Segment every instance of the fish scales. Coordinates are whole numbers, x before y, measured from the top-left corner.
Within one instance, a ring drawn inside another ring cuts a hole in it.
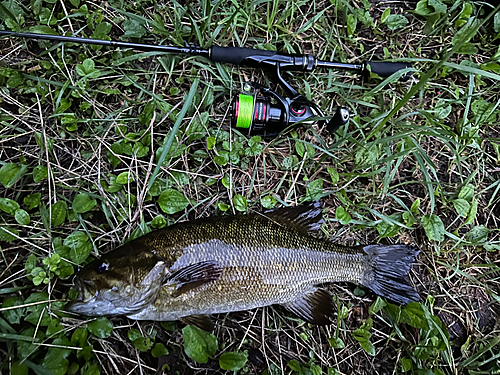
[[[365,265],[365,259],[358,250],[340,247],[330,242],[301,234],[291,229],[260,216],[249,218],[243,216],[208,223],[195,227],[183,227],[170,231],[163,231],[151,237],[151,242],[145,241],[157,254],[170,259],[171,251],[168,245],[177,244],[174,251],[178,256],[169,269],[174,272],[195,263],[216,260],[223,268],[222,275],[217,280],[190,291],[175,299],[168,298],[168,292],[161,293],[150,307],[130,317],[137,319],[160,320],[176,320],[185,315],[202,314],[245,310],[266,305],[291,302],[309,291],[317,284],[342,281],[358,282]]]
[[[378,294],[400,303],[418,300],[419,296],[408,283],[407,275],[418,252],[415,248],[405,245],[372,245],[353,247],[342,246],[310,235],[311,231],[318,230],[322,222],[321,211],[317,203],[291,208],[280,209],[270,213],[216,217],[185,222],[150,233],[124,245],[86,266],[75,278],[75,287],[81,296],[67,306],[67,310],[90,316],[121,314],[140,320],[174,320],[210,314],[245,310],[279,303],[311,323],[326,324],[333,315],[333,303],[329,293],[318,287],[323,283],[346,281],[366,286]]]

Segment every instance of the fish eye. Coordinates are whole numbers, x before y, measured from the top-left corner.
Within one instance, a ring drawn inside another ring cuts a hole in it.
[[[97,273],[100,274],[108,270],[109,268],[109,263],[105,261],[103,261],[96,269]]]

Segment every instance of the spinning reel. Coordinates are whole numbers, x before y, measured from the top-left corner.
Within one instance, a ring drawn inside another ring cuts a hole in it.
[[[249,135],[275,136],[284,130],[298,123],[310,125],[317,122],[320,126],[326,121],[321,119],[325,116],[319,107],[299,93],[289,84],[283,78],[281,74],[281,68],[298,68],[279,62],[275,62],[275,66],[278,80],[291,97],[284,97],[270,89],[254,82],[247,82],[244,87],[245,94],[240,94],[233,99],[231,107],[231,126],[243,131],[247,131]],[[332,133],[349,121],[349,111],[344,107],[337,107],[335,114],[327,125],[328,131]]]
[[[253,88],[253,94],[240,94],[233,99],[231,106],[231,126],[250,135],[256,135],[275,136],[284,130],[298,123],[305,124],[312,124],[317,122],[321,125],[326,121],[322,120],[316,121],[317,117],[323,117],[324,115],[320,108],[315,104],[299,94],[293,98],[283,97],[270,89],[249,81],[245,86],[245,91],[250,92]],[[344,107],[337,107],[336,113],[328,123],[327,128],[330,132],[334,132],[340,127],[348,123],[349,119],[349,111]]]

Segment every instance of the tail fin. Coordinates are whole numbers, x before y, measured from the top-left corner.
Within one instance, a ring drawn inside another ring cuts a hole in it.
[[[406,304],[412,301],[417,301],[420,299],[418,294],[409,283],[408,274],[415,259],[420,251],[414,247],[403,245],[369,245],[362,248],[368,256],[367,268],[361,279],[361,284],[370,289],[377,294],[388,299],[401,304]]]

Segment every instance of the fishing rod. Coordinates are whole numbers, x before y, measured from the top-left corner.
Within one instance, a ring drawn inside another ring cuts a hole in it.
[[[249,93],[240,94],[233,99],[231,106],[231,125],[242,131],[248,131],[248,135],[261,134],[270,136],[279,134],[282,130],[297,123],[313,123],[315,118],[325,116],[320,108],[302,95],[283,79],[282,71],[297,71],[310,72],[316,68],[353,71],[364,76],[369,76],[371,71],[381,77],[388,77],[403,69],[412,67],[408,63],[364,61],[360,64],[352,64],[320,60],[309,54],[305,55],[294,55],[281,53],[274,51],[237,47],[222,47],[215,45],[207,49],[187,43],[184,47],[180,47],[127,42],[45,34],[12,32],[0,30],[0,36],[47,40],[57,42],[99,45],[115,48],[126,48],[144,51],[151,51],[204,57],[213,62],[227,63],[234,65],[274,70],[280,83],[289,95],[284,97],[270,89],[253,82],[246,82],[245,91]],[[327,124],[327,128],[331,133],[348,122],[350,117],[347,108],[338,106],[333,117]],[[407,79],[410,74],[405,74],[401,79]]]

